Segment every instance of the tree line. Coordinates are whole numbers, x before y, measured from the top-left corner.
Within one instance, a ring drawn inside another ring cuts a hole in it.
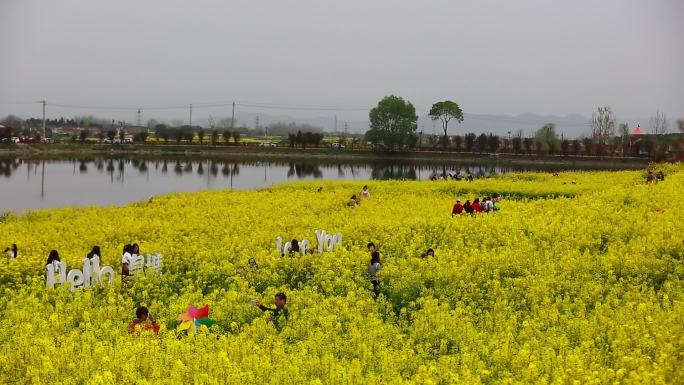
[[[610,106],[600,106],[590,119],[591,137],[569,140],[558,135],[554,124],[548,123],[537,130],[533,138],[523,138],[521,133],[505,138],[492,134],[481,134],[469,133],[464,135],[448,136],[449,123],[454,122],[462,123],[464,119],[463,111],[456,102],[448,100],[434,103],[427,115],[434,121],[441,121],[443,136],[428,136],[432,149],[440,147],[444,150],[490,153],[505,152],[533,154],[594,155],[639,155],[644,152],[657,157],[669,152],[682,152],[684,148],[683,137],[675,135],[666,135],[668,125],[666,115],[658,110],[650,122],[652,135],[631,136],[628,124],[624,123],[617,125]],[[382,145],[387,151],[406,150],[424,146],[422,138],[417,131],[417,116],[415,108],[410,102],[398,96],[390,95],[385,97],[369,112],[370,128],[366,133],[367,140]],[[684,134],[684,120],[678,120],[678,127]]]

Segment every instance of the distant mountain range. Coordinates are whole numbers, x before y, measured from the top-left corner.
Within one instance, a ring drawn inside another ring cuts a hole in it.
[[[509,134],[514,135],[520,131],[525,136],[529,136],[546,123],[554,123],[559,134],[563,134],[569,138],[590,134],[590,118],[577,114],[571,114],[566,116],[542,115],[531,113],[526,113],[513,116],[509,115],[485,114],[465,114],[462,123],[451,122],[448,129],[449,135],[462,135],[470,132],[477,133],[492,133],[504,136]],[[260,127],[262,127],[276,122],[306,124],[320,127],[329,132],[335,131],[335,120],[333,116],[306,118],[297,118],[287,115],[272,115],[260,113],[241,112],[236,115],[237,125],[241,126],[254,127],[258,115]],[[368,130],[369,122],[360,120],[346,121],[338,119],[337,124],[337,131],[341,132],[345,131],[345,122],[349,133],[364,133]],[[442,132],[440,120],[435,122],[424,116],[419,118],[418,125],[418,131],[422,131],[426,134],[438,133]]]

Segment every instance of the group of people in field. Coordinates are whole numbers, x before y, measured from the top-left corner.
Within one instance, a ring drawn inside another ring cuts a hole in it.
[[[457,200],[452,209],[452,217],[467,214],[475,215],[479,213],[488,213],[501,210],[501,196],[498,194],[492,194],[494,195],[483,197],[481,201],[480,198],[475,198],[472,203],[468,200],[462,205],[460,198]]]
[[[472,182],[474,179],[473,174],[468,171],[467,171],[463,174],[459,171],[458,170],[455,174],[449,173],[445,175],[441,175],[433,174],[430,178],[430,180],[434,181],[441,180],[448,180],[450,179],[459,181],[464,180],[468,182]]]
[[[128,328],[131,333],[138,333],[145,330],[154,332],[155,334],[159,332],[159,324],[152,312],[146,306],[139,306],[136,310],[135,318],[130,323]],[[281,326],[280,319],[289,319],[289,311],[286,306],[287,302],[287,295],[281,292],[275,295],[273,307],[267,307],[257,300],[252,300],[250,304],[265,312],[271,312],[271,320],[279,330]],[[497,193],[491,198],[486,196],[481,203],[477,198],[471,203],[467,200],[465,205],[460,205],[459,199],[453,209],[453,215],[465,213],[471,213],[495,211],[501,208],[498,204],[500,198]],[[367,247],[370,257],[368,268],[368,278],[372,287],[373,298],[378,298],[380,294],[380,281],[378,276],[383,266],[380,257],[380,253],[373,242],[368,242]],[[121,274],[123,283],[130,274],[131,263],[140,253],[140,246],[136,243],[124,245],[121,257],[122,265]],[[360,193],[352,195],[348,203],[350,207],[359,206],[361,199],[370,199],[370,192],[366,184]],[[61,259],[57,250],[51,250],[45,265],[52,265],[55,272],[59,272]],[[300,253],[300,245],[298,240],[294,239],[290,242],[289,254],[293,256]],[[18,254],[16,243],[4,250],[9,258],[16,258]],[[258,271],[258,264],[254,258],[250,258],[245,269],[252,272]],[[86,256],[88,258],[101,257],[101,250],[99,246],[94,246]],[[422,258],[434,257],[435,251],[430,247],[426,252],[421,254]],[[322,187],[317,190],[322,191]]]
[[[366,199],[370,198],[370,193],[367,185],[364,185],[359,195],[355,194],[352,195],[347,203],[347,206],[352,208],[360,205],[361,202],[361,198]]]
[[[657,182],[666,180],[665,179],[665,175],[661,169],[657,174],[654,175],[652,171],[649,170],[646,177],[646,183],[649,184],[654,184]]]

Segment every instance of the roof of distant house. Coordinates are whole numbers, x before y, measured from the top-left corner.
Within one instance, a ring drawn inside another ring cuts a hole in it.
[[[641,136],[646,135],[646,133],[640,129],[640,128],[639,124],[636,129],[630,134],[633,136]]]

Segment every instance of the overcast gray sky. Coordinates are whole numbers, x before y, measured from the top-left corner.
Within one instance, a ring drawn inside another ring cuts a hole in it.
[[[577,113],[588,116],[600,105],[610,105],[619,117],[645,117],[660,109],[673,121],[684,116],[684,0],[465,1],[323,0],[208,1],[166,0],[145,1],[45,0],[0,0],[0,114],[40,115],[40,105],[9,105],[3,103],[48,99],[50,116],[97,114],[131,119],[133,112],[56,106],[143,106],[145,118],[185,119],[185,110],[151,110],[157,106],[244,101],[307,106],[337,106],[342,119],[367,119],[367,106],[374,106],[384,95],[395,94],[409,99],[423,116],[434,101],[449,99],[458,102],[466,113],[518,114],[526,112],[562,115]],[[230,116],[230,107],[198,109],[196,115]],[[275,112],[296,116],[322,115],[322,111],[284,110]],[[357,106],[360,111],[342,111],[342,106]]]

